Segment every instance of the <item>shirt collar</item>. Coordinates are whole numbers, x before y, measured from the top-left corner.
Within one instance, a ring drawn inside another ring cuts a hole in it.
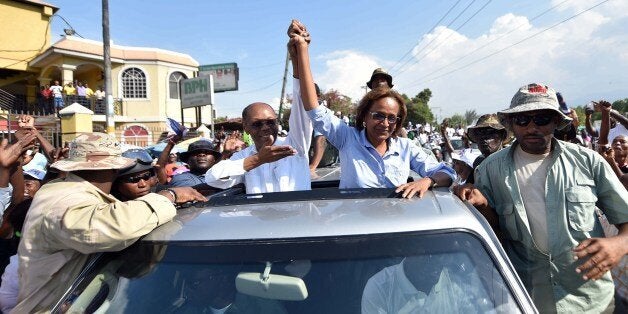
[[[383,155],[395,154],[399,154],[400,152],[399,138],[391,137],[387,140],[388,144],[388,148],[385,154]],[[366,129],[362,129],[360,132],[360,141],[363,146],[367,148],[371,148],[375,149],[375,147],[371,144],[366,136]]]

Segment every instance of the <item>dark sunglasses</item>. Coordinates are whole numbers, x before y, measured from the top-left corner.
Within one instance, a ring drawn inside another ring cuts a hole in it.
[[[536,126],[543,126],[547,125],[554,120],[555,116],[551,114],[543,113],[533,115],[525,115],[521,114],[517,115],[513,115],[511,118],[512,122],[517,125],[523,127],[527,126],[533,120]]]
[[[389,124],[393,124],[397,123],[400,119],[401,118],[395,115],[388,115],[388,116],[379,112],[369,112],[369,113],[371,116],[371,118],[377,121],[381,122],[385,120],[387,120]]]
[[[500,130],[495,129],[491,128],[479,128],[475,130],[475,135],[479,138],[488,138],[486,139],[500,138],[502,135],[502,131]]]
[[[147,181],[154,177],[156,175],[154,170],[152,169],[142,175],[125,177],[121,178],[120,181],[126,183],[137,183],[141,181],[142,180]]]
[[[264,127],[265,126],[271,127],[271,128],[276,126],[277,124],[277,120],[275,119],[269,119],[267,120],[258,120],[252,123],[251,124],[252,127],[256,129],[260,129]]]

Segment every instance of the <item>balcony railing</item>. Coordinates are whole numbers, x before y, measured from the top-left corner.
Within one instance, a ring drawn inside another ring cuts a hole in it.
[[[90,98],[73,95],[63,97],[63,108],[75,103],[77,103],[91,110],[98,115],[106,115],[106,99],[98,99],[94,97]],[[19,111],[32,111],[43,112],[49,114],[54,114],[62,108],[55,108],[54,102],[55,104],[54,98],[47,99],[39,98],[36,103],[31,103],[29,104],[25,103],[14,104],[11,109]],[[114,115],[123,115],[123,99],[119,98],[114,98]]]

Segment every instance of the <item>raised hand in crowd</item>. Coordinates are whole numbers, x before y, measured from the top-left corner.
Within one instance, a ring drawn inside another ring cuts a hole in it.
[[[21,115],[18,119],[19,132],[30,131],[36,135],[36,139],[39,143],[44,153],[48,159],[50,163],[52,163],[57,160],[54,157],[56,148],[39,132],[35,126],[35,120],[33,116],[27,115]]]
[[[49,159],[50,164],[63,159],[68,158],[69,148],[69,143],[65,141],[64,147],[60,147],[54,148],[50,154]]]
[[[18,139],[16,143],[9,145],[7,139],[3,139],[0,143],[0,168],[5,169],[9,169],[16,166],[20,161],[20,157],[22,157],[27,150],[32,149],[34,145],[33,141],[36,139],[36,135],[32,132],[28,132]]]
[[[169,161],[170,154],[175,146],[182,138],[181,136],[174,134],[167,139],[167,143],[164,149],[161,153],[155,165],[156,172],[159,183],[163,185],[168,184],[168,177],[166,167]]]

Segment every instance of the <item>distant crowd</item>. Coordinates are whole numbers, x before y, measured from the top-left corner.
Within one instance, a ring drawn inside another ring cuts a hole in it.
[[[95,91],[89,87],[88,83],[84,81],[75,80],[64,85],[60,85],[59,81],[54,81],[52,86],[47,84],[40,87],[39,93],[37,94],[38,104],[41,109],[47,112],[54,112],[55,110],[59,110],[70,104],[76,102],[89,108],[91,100],[101,104],[105,96],[105,93],[101,85]]]

